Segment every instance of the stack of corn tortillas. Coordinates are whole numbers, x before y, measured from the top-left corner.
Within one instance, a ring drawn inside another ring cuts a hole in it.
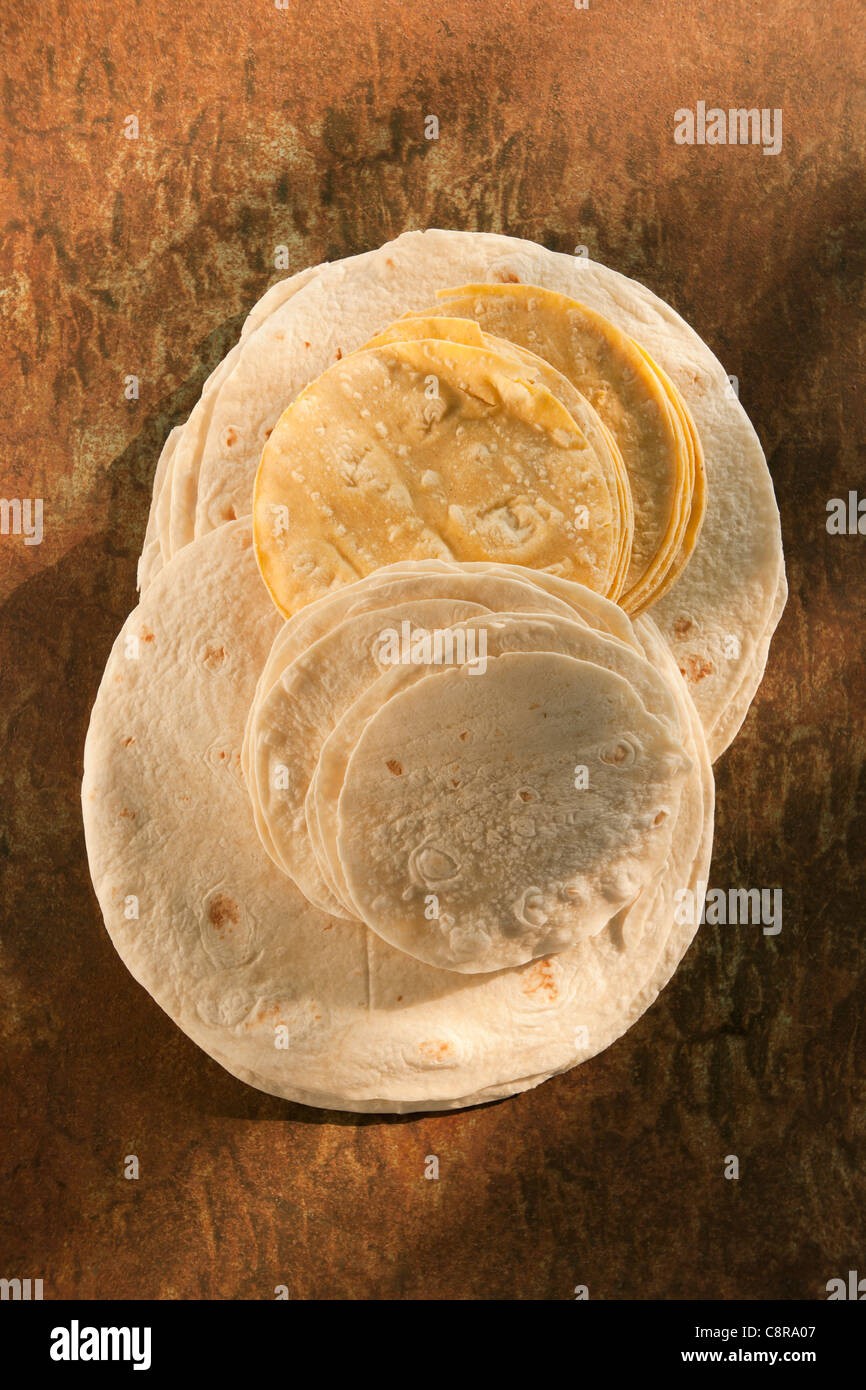
[[[306,271],[270,289],[159,460],[139,577],[141,597],[111,652],[86,741],[83,806],[91,871],[108,928],[127,966],[185,1031],[232,1073],[267,1091],[311,1104],[359,1111],[449,1108],[516,1093],[597,1053],[626,1031],[669,979],[695,932],[712,846],[712,763],[734,736],[758,687],[786,593],[778,514],[762,451],[720,365],[687,325],[644,288],[599,265],[491,234],[434,231],[408,234],[372,253]]]

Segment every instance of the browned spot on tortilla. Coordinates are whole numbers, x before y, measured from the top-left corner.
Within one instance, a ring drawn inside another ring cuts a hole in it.
[[[528,709],[532,710],[536,709],[540,707],[540,704],[541,703],[537,702],[530,705]]]
[[[691,629],[693,625],[692,621],[689,617],[682,615],[676,619],[673,625],[673,630],[674,636],[681,639],[685,637]]]
[[[458,779],[452,778],[451,785],[455,788],[459,787],[461,784]]]
[[[216,647],[212,646],[206,649],[202,659],[204,665],[211,669],[215,669],[224,664],[228,658],[228,654],[223,646]]]
[[[133,820],[136,819],[137,813],[124,808],[120,813],[120,818],[128,818]]]
[[[153,633],[146,630],[142,631],[142,639],[145,643],[149,643],[155,641],[155,637]]]
[[[522,802],[529,802],[534,799],[533,797],[533,793],[527,789],[519,790],[518,794]]]
[[[419,1046],[419,1052],[427,1058],[433,1061],[442,1061],[453,1052],[453,1045],[445,1040],[431,1040],[423,1042]]]
[[[335,360],[340,361],[342,358],[342,351],[340,347],[337,347],[335,354]]]
[[[394,263],[392,258],[388,257],[386,260],[386,265],[390,268],[394,268]]]
[[[663,811],[659,811],[655,817],[653,821],[653,825],[656,826],[661,825],[667,817],[667,812]]]
[[[266,440],[269,439],[273,431],[273,427],[269,427],[265,432],[264,436]]]
[[[403,770],[401,765],[396,759],[387,760],[386,765],[391,773],[396,776],[402,775]]]
[[[465,741],[468,737],[468,731],[465,731],[459,735],[460,741]]]
[[[133,736],[129,736],[122,741],[124,747],[128,747],[133,744],[134,744],[136,740]]]
[[[247,1021],[244,1026],[249,1029],[256,1024],[264,1023],[270,1019],[275,1021],[274,1026],[286,1026],[279,1016],[279,1007],[276,1005],[264,1006],[252,1019]]]
[[[222,893],[217,893],[211,901],[208,908],[208,916],[210,923],[216,932],[223,933],[238,925],[240,918],[240,911],[237,903],[229,895]]]
[[[685,666],[680,667],[681,673],[690,684],[696,684],[714,671],[713,664],[702,657],[693,653],[686,658]]]
[[[312,345],[308,342],[306,341],[305,340],[304,345],[305,348],[308,348]]]
[[[232,447],[237,441],[238,436],[236,430],[231,426],[227,428],[225,435],[225,443],[228,448]]]
[[[496,279],[502,283],[521,283],[518,275],[511,271],[496,271]]]
[[[553,973],[551,961],[545,958],[533,962],[531,968],[523,975],[522,984],[524,992],[528,995],[541,996],[551,1003],[558,999],[558,990],[553,978]]]

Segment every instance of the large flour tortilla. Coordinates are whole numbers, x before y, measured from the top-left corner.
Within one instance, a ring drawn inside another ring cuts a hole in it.
[[[681,392],[696,422],[706,459],[708,508],[696,551],[673,588],[651,610],[691,688],[715,758],[723,751],[760,682],[762,643],[776,606],[782,548],[778,512],[762,450],[749,420],[730,389],[724,368],[689,326],[647,288],[597,263],[550,252],[536,244],[491,234],[434,230],[408,233],[377,250],[322,269],[296,296],[276,309],[247,338],[229,376],[221,383],[200,453],[195,522],[197,536],[250,509],[253,481],[262,447],[283,409],[314,377],[407,312],[425,310],[439,290],[477,281],[533,283],[572,296],[605,316],[644,347]],[[737,713],[727,720],[724,711],[735,700]]]
[[[310,907],[261,849],[239,768],[246,713],[280,621],[256,572],[248,525],[238,522],[190,544],[156,576],[114,645],[97,698],[85,749],[84,820],[92,875],[109,932],[130,971],[193,1039],[233,1074],[266,1091],[314,1105],[364,1111],[450,1108],[521,1091],[607,1047],[647,1008],[675,969],[694,933],[694,923],[674,920],[675,893],[707,879],[712,828],[712,778],[702,733],[691,704],[680,694],[682,717],[691,732],[685,746],[696,770],[685,784],[669,862],[654,888],[592,940],[526,967],[474,978],[437,970],[395,950],[358,924],[338,922]],[[639,640],[656,646],[654,662],[670,662],[650,620],[640,620]]]

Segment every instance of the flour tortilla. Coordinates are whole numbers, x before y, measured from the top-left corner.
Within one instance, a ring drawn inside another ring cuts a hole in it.
[[[471,573],[463,573],[455,566],[439,566],[434,562],[405,562],[378,570],[359,583],[336,590],[304,608],[279,630],[258,681],[245,732],[242,756],[243,771],[249,782],[253,801],[256,809],[256,784],[251,768],[251,744],[255,739],[259,709],[276,681],[291,662],[348,616],[416,598],[433,596],[481,603],[491,611],[514,609],[538,610],[586,621],[576,608],[533,582],[528,571],[482,574],[481,566]],[[267,843],[267,833],[255,809],[260,832]],[[605,613],[620,613],[612,604],[606,604]]]
[[[772,612],[762,635],[758,642],[749,669],[745,674],[740,688],[726,706],[707,734],[707,740],[711,756],[716,757],[734,740],[747,715],[753,699],[752,691],[761,683],[767,663],[771,641],[786,604],[788,593],[788,587],[784,567],[780,564],[780,576]]]
[[[142,552],[138,562],[137,573],[137,587],[142,591],[163,565],[164,559],[160,537],[159,505],[166,479],[170,471],[174,454],[182,434],[183,427],[177,425],[170,432],[162,448],[155,471],[152,498]]]
[[[600,629],[635,649],[640,650],[631,621],[619,606],[592,590],[569,582],[549,572],[512,564],[505,565],[492,562],[457,562],[429,559],[422,561],[404,561],[381,569],[366,579],[365,584],[376,584],[396,574],[422,574],[433,572],[456,575],[462,577],[482,575],[504,579],[511,583],[522,582],[533,590],[541,590],[550,597],[587,621],[589,625]]]
[[[339,803],[338,853],[350,896],[370,928],[404,952],[443,968],[474,973],[522,964],[599,933],[620,907],[632,902],[666,859],[688,762],[682,749],[639,700],[629,683],[602,667],[545,649],[493,655],[481,675],[468,664],[430,674],[389,698],[366,724],[348,762]],[[575,764],[589,769],[588,787],[575,790]],[[430,894],[435,896],[436,916],[430,916]]]
[[[154,478],[152,502],[142,555],[139,561],[137,586],[141,592],[176,551],[193,539],[199,462],[215,399],[221,385],[234,368],[243,342],[273,314],[321,272],[322,264],[303,270],[271,286],[252,309],[242,327],[241,340],[214,369],[204,383],[202,394],[186,423],[173,429],[161,452]]]
[[[348,881],[338,843],[344,813],[341,802],[348,766],[369,722],[388,704],[430,673],[430,666],[399,666],[386,671],[358,691],[318,750],[318,762],[306,796],[307,830],[323,876],[333,896],[341,901],[348,915],[364,916]],[[659,716],[672,739],[679,740],[681,730],[674,726],[669,693],[641,655],[610,638],[604,638],[585,625],[544,612],[531,615],[503,612],[484,617],[468,618],[454,625],[456,634],[483,630],[488,655],[495,657],[508,653],[555,652],[589,661],[627,681],[647,712]],[[476,969],[477,964],[450,964],[447,968]],[[485,687],[478,685],[478,699],[483,709]],[[480,814],[477,822],[478,834],[488,818]],[[427,958],[431,964],[445,964],[444,959]],[[478,644],[465,659],[470,662]],[[576,921],[573,928],[578,931],[582,925]],[[629,751],[629,744],[616,745]],[[392,760],[402,767],[399,757]]]
[[[494,612],[515,607],[584,623],[576,608],[532,582],[528,570],[520,578],[505,571],[491,575],[480,570],[467,575],[451,567],[442,572],[427,564],[414,566],[409,564],[378,571],[359,583],[335,591],[303,609],[278,632],[259,679],[246,726],[241,762],[248,786],[255,820],[262,842],[275,862],[286,869],[293,854],[305,856],[306,844],[280,850],[275,843],[269,815],[265,813],[263,789],[271,775],[272,760],[292,770],[293,784],[299,780],[302,755],[285,746],[280,754],[275,751],[283,724],[276,712],[284,702],[276,701],[269,712],[265,707],[272,690],[294,662],[313,649],[348,617],[355,617],[399,603],[405,606],[415,600],[433,598],[457,601]],[[358,915],[344,904],[325,866],[316,879],[313,865],[309,864],[302,882],[308,897],[320,907],[338,915]],[[605,604],[605,611],[619,613],[611,604]]]
[[[576,615],[566,617],[540,605],[534,614],[484,611],[481,604],[417,596],[443,590],[443,576],[436,575],[415,586],[416,598],[404,584],[401,603],[387,608],[374,587],[358,596],[351,613],[299,653],[291,642],[292,660],[272,656],[284,641],[279,633],[265,669],[271,671],[267,679],[260,679],[246,728],[244,768],[257,827],[266,849],[315,905],[338,916],[359,916],[339,874],[335,877],[327,853],[321,863],[313,847],[321,842],[318,816],[308,830],[303,803],[317,777],[319,760],[329,739],[328,767],[333,767],[335,745],[331,735],[348,719],[361,695],[375,682],[388,696],[407,681],[425,675],[425,667],[385,668],[373,638],[408,621],[412,632],[452,626],[456,643],[462,629],[482,630],[489,652],[555,650],[595,662],[627,679],[646,710],[663,722],[672,738],[679,738],[676,709],[667,686],[634,650],[587,628]],[[477,574],[467,592],[488,603],[499,594],[524,587]],[[334,814],[343,777],[326,793]],[[483,615],[459,621],[462,612],[474,609]],[[384,586],[394,597],[399,584]],[[543,604],[561,606],[545,595]],[[387,673],[390,681],[378,683],[378,677]],[[475,643],[468,652],[470,660],[477,650]]]
[[[712,818],[711,775],[695,717],[689,747],[696,771],[686,782],[670,862],[649,915],[634,936],[622,920],[592,940],[544,961],[489,976],[461,976],[427,967],[391,947],[359,925],[335,923],[310,907],[260,847],[238,768],[244,723],[256,681],[279,622],[254,565],[248,527],[235,522],[185,548],[154,580],[116,642],[96,701],[86,744],[83,807],[91,871],[108,930],[128,968],[186,1033],[235,1076],[270,1093],[320,1107],[359,1111],[443,1110],[515,1094],[597,1053],[619,1037],[651,1003],[688,947],[695,925],[673,921],[675,891],[707,879]],[[125,657],[130,636],[139,638],[139,660]],[[274,1046],[283,1025],[288,1048]]]

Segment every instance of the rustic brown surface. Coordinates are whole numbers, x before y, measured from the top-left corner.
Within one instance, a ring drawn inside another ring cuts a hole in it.
[[[862,52],[852,3],[610,3],[390,0],[305,0],[281,14],[270,0],[6,2],[3,9],[3,496],[44,496],[47,532],[41,548],[0,536],[4,1062],[0,1275],[44,1277],[46,1297],[269,1298],[282,1282],[295,1298],[568,1298],[584,1282],[593,1298],[822,1297],[827,1279],[863,1266],[864,668],[864,538],[826,535],[825,501],[862,484],[862,321],[858,319],[864,239]],[[134,599],[134,574],[160,442],[191,408],[205,375],[235,339],[244,312],[273,278],[273,246],[288,243],[294,268],[368,248],[411,226],[501,229],[567,251],[576,246],[646,283],[681,310],[741,381],[741,396],[764,442],[780,499],[792,592],[761,692],[739,740],[719,765],[714,886],[783,886],[784,931],[705,927],[665,996],[624,1039],[590,1064],[511,1101],[447,1117],[358,1119],[291,1106],[242,1086],[185,1038],[129,976],[107,940],[88,878],[77,798],[86,718],[111,641]],[[784,108],[784,149],[775,159],[750,148],[676,148],[672,112],[698,102]],[[125,374],[141,376],[141,400],[123,400]],[[425,114],[439,114],[441,139],[423,140]],[[440,1181],[423,1180],[425,1155],[440,1156]],[[740,1181],[721,1176],[728,1153],[740,1155]],[[137,1183],[121,1176],[128,1153],[142,1160]],[[138,142],[122,138],[128,113],[142,122]]]

